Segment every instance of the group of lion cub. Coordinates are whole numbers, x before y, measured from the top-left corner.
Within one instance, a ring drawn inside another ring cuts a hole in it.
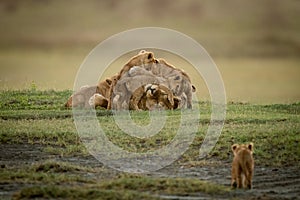
[[[153,52],[142,50],[125,64],[119,73],[98,83],[96,86],[89,86],[83,87],[69,98],[69,99],[65,105],[67,107],[74,107],[81,106],[88,107],[90,106],[95,107],[99,106],[107,109],[122,110],[146,110],[163,109],[192,108],[192,94],[197,89],[191,84],[191,80],[187,73],[180,69],[173,66],[162,59],[155,59]]]
[[[87,86],[83,87],[69,98],[65,105],[67,107],[75,107],[79,106],[90,107],[95,107],[99,106],[108,109],[121,110],[125,109],[136,110],[174,109],[181,108],[192,108],[192,92],[195,92],[195,87],[191,84],[191,80],[187,73],[171,65],[162,59],[155,59],[153,52],[143,50],[129,60],[119,73],[98,83],[96,86]],[[234,156],[232,164],[232,177],[231,186],[234,188],[252,188],[252,179],[254,167],[253,150],[253,144],[235,144],[231,146]]]

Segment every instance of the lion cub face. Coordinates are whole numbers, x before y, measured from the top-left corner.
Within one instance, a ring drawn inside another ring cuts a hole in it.
[[[128,72],[132,67],[137,66],[146,66],[155,62],[155,60],[153,52],[149,52],[144,50],[141,50],[137,55],[133,56],[121,70],[119,73],[118,81],[126,72]]]
[[[252,187],[252,180],[254,167],[253,150],[253,143],[248,143],[250,144],[240,144],[242,145],[236,144],[232,145],[231,149],[232,149],[234,156],[232,164],[232,179],[231,184],[232,188],[237,188],[235,187],[242,188],[246,188],[251,189]]]

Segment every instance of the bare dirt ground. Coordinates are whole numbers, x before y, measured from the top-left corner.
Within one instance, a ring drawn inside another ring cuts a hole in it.
[[[191,196],[176,196],[160,195],[159,197],[166,199],[211,199],[209,198],[219,199],[300,199],[300,174],[299,167],[295,166],[277,168],[273,167],[256,166],[255,171],[252,190],[236,190],[231,192],[229,196],[207,196],[207,194],[191,194]],[[83,174],[83,176],[93,176],[98,178],[99,180],[114,177],[119,174],[119,172],[105,167],[98,161],[91,156],[61,157],[58,155],[53,155],[43,151],[44,146],[39,145],[11,144],[0,144],[0,158],[2,170],[13,167],[17,169],[31,166],[33,163],[51,159],[59,161],[67,162],[78,165],[95,167],[96,168],[106,168],[105,173],[92,174],[94,173]],[[214,160],[208,160],[206,164],[202,166],[193,166],[173,164],[165,168],[147,175],[155,177],[182,177],[197,178],[227,186],[230,186],[230,162]],[[15,192],[25,187],[31,186],[29,184],[8,182],[1,181],[0,188],[0,199],[10,199]]]

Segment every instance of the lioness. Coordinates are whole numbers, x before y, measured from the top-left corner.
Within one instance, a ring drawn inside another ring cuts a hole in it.
[[[154,84],[148,84],[139,88],[135,91],[134,92],[130,100],[130,104],[129,106],[131,110],[150,110],[171,109],[176,109],[180,100],[178,98],[174,97],[172,92],[166,87],[164,85]]]
[[[253,143],[249,143],[251,144],[240,144],[242,145],[236,144],[232,145],[231,149],[232,149],[234,156],[234,158],[232,164],[232,179],[231,184],[232,188],[237,188],[235,187],[242,188],[246,188],[251,189],[252,187],[252,178],[254,169],[253,148]]]

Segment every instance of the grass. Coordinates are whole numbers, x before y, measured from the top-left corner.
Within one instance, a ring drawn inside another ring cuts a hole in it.
[[[193,0],[172,2],[166,1],[99,1],[93,0],[88,2],[72,1],[50,1],[39,2],[7,1],[0,2],[0,66],[0,147],[7,145],[33,148],[37,145],[42,148],[42,153],[37,155],[48,155],[62,160],[86,158],[90,155],[78,136],[71,112],[62,106],[70,94],[78,68],[88,53],[100,42],[112,35],[122,31],[137,27],[154,26],[174,29],[194,38],[212,55],[223,77],[228,99],[235,101],[227,104],[227,116],[223,131],[213,151],[203,160],[198,160],[199,150],[210,122],[210,104],[204,101],[199,103],[201,111],[200,125],[195,138],[187,152],[182,155],[175,165],[189,165],[197,167],[204,165],[214,165],[213,161],[231,162],[232,158],[230,146],[234,143],[254,142],[254,153],[256,165],[277,167],[300,166],[300,140],[299,67],[299,31],[299,2],[291,0],[270,2],[266,1],[239,2],[234,0],[225,3]],[[141,176],[123,175],[119,177],[113,172],[97,166],[85,166],[54,160],[26,160],[17,149],[20,162],[13,157],[8,163],[0,165],[0,184],[15,187],[14,199],[38,198],[63,199],[156,199],[165,194],[192,195],[199,192],[207,194],[227,192],[228,188],[189,178],[152,178],[145,175]],[[133,138],[123,133],[116,125],[110,111],[98,110],[97,115],[110,140],[122,148],[132,152],[145,152],[158,149],[169,143],[175,135],[180,115],[179,111],[167,112],[167,123],[160,133],[148,139]],[[209,94],[202,78],[194,72],[188,64],[179,59],[175,59],[157,50],[154,55],[164,58],[188,72],[197,88],[197,93],[201,100],[209,99]],[[149,124],[148,112],[136,113],[130,113],[137,124]],[[108,68],[107,77],[118,71],[128,57]],[[273,103],[266,105],[259,105],[238,102],[244,100],[257,103]],[[195,127],[198,122],[191,122]],[[280,102],[288,104],[272,104]],[[55,91],[61,88],[65,91]]]
[[[2,100],[0,104],[0,110],[16,111],[17,110],[52,110],[55,112],[59,112],[56,110],[60,110],[63,106],[64,102],[66,102],[65,98],[71,94],[73,92],[69,91],[63,91],[58,93],[52,90],[44,91],[38,91],[37,92],[36,87],[33,82],[30,89],[26,90],[18,91],[1,91],[0,95],[0,99]]]
[[[88,185],[83,187],[73,186],[61,187],[52,185],[42,186],[37,186],[26,188],[15,194],[15,199],[40,197],[38,198],[61,198],[76,199],[80,198],[97,199],[140,199],[138,198],[147,199],[159,199],[159,194],[172,195],[180,195],[182,196],[200,192],[212,195],[224,194],[229,192],[229,189],[225,187],[195,179],[189,179],[175,178],[171,179],[163,178],[159,178],[139,177],[131,178],[125,177],[127,178],[119,178],[110,181],[92,185]]]
[[[242,105],[238,106],[235,104],[228,105],[228,113],[226,122],[221,136],[214,150],[213,154],[225,158],[230,158],[230,145],[227,144],[253,142],[254,144],[254,155],[256,159],[256,163],[269,166],[294,165],[299,165],[299,157],[300,149],[299,144],[300,140],[299,129],[299,111],[300,103],[294,103],[296,104],[255,105]]]
[[[0,170],[0,183],[5,184],[9,183],[20,184],[35,185],[33,186],[25,187],[18,192],[14,194],[13,199],[34,198],[61,198],[76,199],[80,198],[91,199],[135,199],[139,198],[146,199],[158,199],[159,195],[178,195],[182,196],[194,194],[199,192],[211,195],[227,194],[230,188],[192,178],[155,178],[142,175],[121,174],[108,180],[104,179],[97,179],[96,174],[105,173],[105,169],[99,168],[85,167],[68,163],[51,160],[46,160],[21,169],[17,169],[13,167]]]
[[[32,91],[5,91],[0,94],[1,99],[0,108],[0,139],[1,143],[23,143],[49,145],[45,148],[46,152],[72,156],[72,154],[82,155],[86,155],[87,152],[80,140],[73,122],[71,110],[65,109],[61,106],[71,93],[68,91]],[[231,158],[231,153],[230,146],[234,143],[254,142],[256,160],[257,164],[270,165],[290,165],[299,160],[299,145],[300,136],[299,132],[300,128],[299,122],[300,103],[286,104],[260,105],[246,103],[229,103],[227,106],[227,115],[225,124],[220,138],[215,148],[210,155],[217,158],[226,160]],[[171,111],[167,112],[167,121],[160,133],[148,139],[143,139],[135,138],[123,133],[114,121],[113,115],[109,111],[103,110],[98,110],[97,115],[102,128],[112,142],[127,150],[134,152],[144,152],[158,149],[169,143],[176,134],[181,115],[180,111]],[[210,104],[206,102],[199,102],[201,115],[200,124],[196,137],[190,149],[180,160],[183,161],[197,159],[198,148],[200,147],[207,130],[210,119]],[[149,123],[149,117],[148,112],[142,112],[136,113],[131,114],[134,121],[145,125]],[[197,121],[191,123],[197,125]]]
[[[48,186],[37,186],[24,189],[14,195],[13,199],[28,199],[33,198],[56,199],[61,198],[74,199],[96,199],[109,200],[114,199],[118,200],[141,199],[149,200],[160,199],[149,195],[142,193],[134,191],[127,191],[109,190],[105,190],[76,187],[71,188],[69,187],[60,187],[53,185]]]
[[[96,166],[87,166],[66,161],[52,160],[43,160],[27,165],[3,165],[0,169],[0,183],[7,184],[26,184],[12,197],[16,199],[29,198],[65,198],[78,199],[82,198],[97,199],[157,199],[161,195],[192,195],[200,192],[209,195],[216,195],[229,192],[227,187],[214,184],[191,178],[157,178],[144,175],[134,175],[123,173],[118,175],[102,167]],[[215,161],[228,162],[232,161],[231,144],[240,143],[254,142],[254,154],[256,165],[261,166],[283,167],[288,166],[299,166],[300,156],[300,103],[283,104],[258,105],[247,103],[229,102],[227,106],[227,116],[222,133],[215,147],[203,161],[198,159],[199,149],[205,136],[210,120],[211,106],[209,102],[193,102],[200,105],[200,122],[191,121],[192,126],[200,125],[195,138],[189,149],[176,161],[174,165],[182,165],[198,167],[210,165]],[[60,159],[79,158],[86,158],[89,154],[77,134],[72,115],[72,111],[61,107],[70,95],[70,91],[40,91],[31,89],[24,91],[2,91],[0,95],[0,144],[7,145],[37,145],[41,146],[45,155],[58,155]],[[108,137],[113,143],[126,150],[133,152],[146,152],[156,150],[168,144],[176,134],[181,115],[181,111],[166,111],[167,119],[163,129],[157,134],[149,138],[141,139],[132,137],[124,133],[115,123],[112,112],[104,110],[96,110],[97,117]],[[149,123],[149,112],[130,112],[133,119],[138,124],[145,125]]]

